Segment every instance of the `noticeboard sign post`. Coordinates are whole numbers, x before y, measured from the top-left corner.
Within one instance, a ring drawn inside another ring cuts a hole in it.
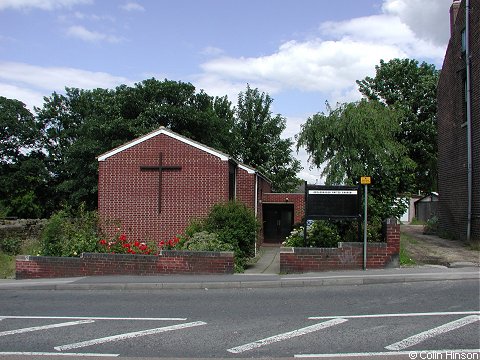
[[[356,220],[361,216],[359,210],[360,201],[359,200],[359,188],[356,186],[336,186],[310,185],[306,184],[306,199],[305,203],[306,211],[305,215],[306,219],[320,220],[321,219],[347,219]]]
[[[361,219],[360,206],[360,187],[356,186],[338,186],[310,185],[305,182],[305,214],[304,237],[305,247],[307,242],[307,222],[310,220],[357,220],[359,223]],[[359,231],[359,241],[361,236]]]

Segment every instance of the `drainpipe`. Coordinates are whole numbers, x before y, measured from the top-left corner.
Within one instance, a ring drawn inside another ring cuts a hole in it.
[[[465,33],[465,42],[466,80],[466,106],[467,150],[467,186],[468,190],[467,213],[467,228],[466,239],[469,243],[471,239],[472,204],[473,197],[472,190],[472,150],[471,137],[472,139],[471,130],[471,82],[470,71],[471,69],[469,36],[470,34],[470,1],[466,0],[465,20],[466,24]]]
[[[254,199],[255,203],[254,209],[255,213],[255,217],[258,221],[257,214],[258,216],[258,175],[259,174],[255,173],[255,195]],[[257,249],[258,233],[256,233],[255,244],[255,258],[257,255]],[[262,220],[263,222],[263,219]]]

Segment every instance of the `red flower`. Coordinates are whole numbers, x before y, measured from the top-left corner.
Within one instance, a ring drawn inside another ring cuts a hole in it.
[[[108,242],[104,239],[101,239],[99,242],[99,244],[104,245],[108,244],[106,243]]]
[[[124,242],[128,239],[127,238],[125,234],[122,234],[119,236],[119,240],[123,242]]]
[[[165,243],[162,239],[162,241],[160,241],[159,246],[162,247],[166,244]]]
[[[134,244],[135,247],[139,247],[140,243],[139,241],[135,241]]]

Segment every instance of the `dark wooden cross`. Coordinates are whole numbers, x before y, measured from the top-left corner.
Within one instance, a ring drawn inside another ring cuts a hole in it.
[[[140,166],[140,170],[143,171],[158,171],[159,173],[158,190],[158,209],[159,213],[161,212],[162,186],[162,172],[165,170],[181,170],[181,168],[183,167],[174,165],[175,166],[167,166],[163,165],[162,160],[162,153],[160,153],[159,156],[159,164],[156,166],[148,166],[146,165]]]

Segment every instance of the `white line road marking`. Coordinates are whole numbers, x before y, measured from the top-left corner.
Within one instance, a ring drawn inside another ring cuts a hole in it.
[[[393,350],[395,351],[402,350],[417,344],[429,338],[451,331],[480,320],[480,315],[471,315],[445,324],[437,327],[415,335],[398,342],[385,347],[388,350]]]
[[[198,322],[193,322],[181,324],[158,328],[145,330],[141,331],[122,334],[101,338],[70,344],[54,347],[55,350],[60,351],[69,350],[77,348],[86,347],[92,345],[102,344],[103,343],[116,341],[125,339],[132,338],[171,331],[188,328],[199,326],[206,325],[207,323],[200,321],[196,321]]]
[[[337,318],[325,322],[313,325],[289,332],[277,335],[263,339],[250,343],[229,349],[227,351],[234,354],[240,353],[273,343],[304,335],[310,333],[333,326],[349,321],[345,319]]]
[[[81,321],[75,321],[55,324],[40,326],[24,328],[13,330],[0,332],[0,337],[8,335],[24,333],[37,331],[63,327],[70,326],[78,325],[83,324],[96,322],[93,320],[83,320]]]
[[[431,354],[431,357],[422,357],[425,359],[432,359],[436,358],[441,359],[441,355],[446,354],[452,354],[451,358],[453,359],[457,358],[459,359],[462,357],[455,357],[454,354],[471,354],[475,353],[480,352],[480,349],[456,349],[452,350],[446,349],[440,350],[420,350],[412,352],[413,351],[404,351],[382,352],[349,353],[317,354],[304,354],[294,355],[295,358],[327,358],[329,359],[334,358],[357,357],[394,356],[410,356],[413,352],[415,355],[422,354]],[[434,357],[433,355],[438,355],[438,357]]]
[[[441,312],[419,313],[403,313],[381,314],[354,315],[348,315],[326,316],[315,316],[307,318],[310,320],[320,320],[341,318],[348,319],[376,318],[402,317],[433,316],[463,315],[480,315],[480,311],[468,311],[464,312]]]
[[[18,316],[4,316],[0,315],[0,320],[3,319],[58,319],[63,320],[61,319],[74,320],[116,320],[139,321],[186,321],[188,318],[140,318],[118,317],[92,317],[86,316],[82,317],[78,316],[74,317],[74,316]]]
[[[323,276],[301,277],[282,277],[281,279],[282,281],[297,280],[326,280],[337,279],[360,278],[364,278],[366,275],[339,275],[335,276]],[[410,274],[398,274],[399,277],[407,277],[428,276],[433,276],[431,277],[437,276],[442,274],[440,273],[414,273]],[[478,275],[474,272],[452,272],[449,274],[456,275],[472,275],[470,274]],[[378,278],[391,277],[391,274],[380,274],[371,274],[372,278]]]
[[[117,357],[120,355],[118,354],[113,354],[91,353],[66,353],[38,352],[0,352],[0,357],[3,356],[46,356],[50,357],[54,356],[61,357],[61,356],[66,357]]]

